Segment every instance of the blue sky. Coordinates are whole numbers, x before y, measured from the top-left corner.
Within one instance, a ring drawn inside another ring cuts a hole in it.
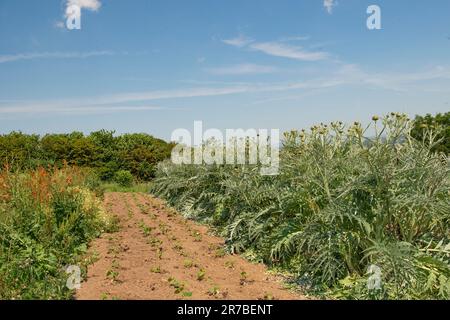
[[[205,127],[224,128],[278,128],[282,130],[308,127],[312,124],[337,120],[366,122],[373,115],[396,111],[419,114],[450,111],[450,0],[370,0],[271,0],[48,0],[40,1],[18,0],[0,0],[0,133],[16,130],[33,133],[80,131],[88,132],[102,128],[125,132],[147,132],[167,140],[176,128],[192,129],[194,120],[202,120]],[[68,30],[64,27],[66,6],[72,2],[81,4],[81,30]],[[382,30],[367,30],[367,6],[375,4],[381,8]]]

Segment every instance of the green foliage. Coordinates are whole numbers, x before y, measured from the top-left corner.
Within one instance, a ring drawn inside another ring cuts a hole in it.
[[[450,299],[450,227],[450,186],[448,157],[431,151],[435,145],[436,134],[432,129],[426,132],[427,139],[419,141],[410,136],[415,124],[404,115],[392,114],[381,120],[375,117],[369,128],[363,129],[358,122],[348,129],[340,122],[312,127],[310,131],[293,131],[285,134],[280,156],[280,174],[276,176],[261,176],[258,166],[212,165],[208,166],[180,165],[164,162],[159,165],[151,192],[164,198],[187,217],[197,219],[215,225],[226,238],[230,251],[256,253],[255,259],[287,270],[298,275],[298,282],[306,288],[338,297],[354,299]],[[367,284],[371,274],[367,272],[373,264],[380,268],[382,287],[378,290],[369,290]]]
[[[133,183],[133,176],[130,171],[124,170],[120,170],[116,172],[114,178],[115,182],[119,184],[122,187],[131,187]]]
[[[28,135],[18,132],[14,132],[4,135],[0,135],[0,160],[2,164],[6,163],[20,169],[30,166],[34,167],[39,166],[41,161],[43,161],[41,152],[39,136],[35,135]]]
[[[0,165],[8,165],[15,169],[34,169],[40,166],[54,166],[61,167],[65,164],[95,168],[100,178],[105,181],[112,181],[119,170],[129,170],[138,180],[147,181],[153,177],[156,163],[169,157],[173,145],[146,134],[127,134],[119,136],[114,136],[114,131],[99,130],[87,136],[80,132],[73,132],[69,134],[48,134],[42,137],[15,132],[5,135],[0,135]]]
[[[438,114],[434,116],[428,114],[425,116],[416,116],[415,122],[411,135],[419,141],[424,141],[430,139],[430,134],[435,135],[435,145],[432,146],[432,150],[437,152],[441,152],[446,154],[450,154],[450,112],[443,114]]]
[[[100,208],[100,202],[89,188],[88,172],[67,168],[62,170],[47,171],[42,169],[33,172],[21,173],[12,173],[6,170],[0,171],[0,299],[69,299],[73,293],[65,286],[68,276],[65,272],[65,265],[77,265],[83,267],[80,262],[90,240],[98,235],[108,223]]]
[[[114,182],[108,182],[106,183],[102,183],[101,185],[101,189],[105,192],[122,192],[141,193],[145,193],[149,191],[150,189],[151,183],[147,182],[148,183],[141,183],[133,184],[132,186],[128,187],[124,187]]]

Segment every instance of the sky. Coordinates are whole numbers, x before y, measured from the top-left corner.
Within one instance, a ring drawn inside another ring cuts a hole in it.
[[[450,111],[450,0],[338,0],[46,0],[40,1],[18,0],[0,0],[0,133],[15,131],[38,134],[75,131],[89,132],[102,129],[114,130],[118,133],[133,132],[146,132],[167,140],[176,128],[193,129],[194,121],[202,121],[205,128],[231,129],[244,128],[288,130],[306,128],[314,124],[339,120],[368,122],[373,115],[382,115],[392,111],[406,113],[410,115]],[[381,30],[369,30],[366,23],[368,5],[378,5],[381,11]],[[80,9],[81,30],[69,30],[66,26],[70,6],[76,4]]]

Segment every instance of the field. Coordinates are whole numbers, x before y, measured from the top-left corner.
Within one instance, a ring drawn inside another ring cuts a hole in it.
[[[120,220],[118,232],[106,234],[93,242],[90,252],[99,258],[89,267],[86,280],[75,297],[82,300],[151,299],[165,300],[194,299],[304,299],[305,297],[283,287],[280,277],[268,274],[266,268],[261,264],[253,264],[238,256],[227,255],[223,248],[224,242],[222,238],[211,235],[206,227],[184,219],[181,215],[166,206],[163,201],[142,193],[121,193],[113,192],[105,195],[105,206]]]
[[[450,185],[448,159],[445,154],[431,152],[436,144],[437,130],[427,130],[419,141],[410,135],[415,125],[403,114],[390,114],[382,120],[375,116],[369,128],[362,128],[358,122],[347,128],[339,122],[286,133],[280,161],[280,175],[272,177],[261,176],[257,166],[176,166],[168,162],[160,164],[152,190],[154,194],[165,199],[187,217],[205,222],[215,227],[226,239],[229,252],[246,254],[272,267],[291,272],[301,287],[325,297],[355,299],[448,299],[450,292],[450,199],[449,195]]]
[[[20,166],[12,167],[5,163],[0,173],[0,299],[323,299],[450,299],[450,184],[448,153],[443,152],[442,131],[431,124],[420,124],[421,132],[417,134],[418,124],[401,114],[391,114],[381,119],[376,116],[366,129],[357,122],[348,127],[339,122],[318,125],[310,129],[285,133],[280,154],[280,175],[262,177],[258,165],[175,165],[169,160],[160,162],[151,172],[152,179],[142,179],[140,171],[128,170],[124,163],[116,168],[101,182],[106,157],[91,168],[69,165],[64,159],[52,160],[41,150],[35,159],[30,153],[22,153]],[[76,291],[67,286],[67,266],[78,266],[81,271],[81,289]],[[18,156],[22,146],[17,142],[6,154]],[[93,135],[86,138],[77,135],[77,139],[91,144]],[[3,143],[10,146],[11,136],[3,136]],[[144,146],[132,143],[132,149],[143,151]],[[122,153],[114,151],[116,162]],[[45,168],[35,164],[46,160]],[[109,150],[118,149],[107,143]],[[138,161],[132,167],[140,168]]]

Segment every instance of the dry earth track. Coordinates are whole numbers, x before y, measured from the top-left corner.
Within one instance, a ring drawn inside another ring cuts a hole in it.
[[[76,299],[157,299],[164,300],[187,299],[246,299],[250,300],[263,299],[305,299],[300,295],[284,288],[279,277],[268,274],[264,265],[251,263],[237,255],[226,255],[222,248],[225,240],[208,234],[208,228],[185,219],[169,208],[165,207],[162,201],[145,194],[137,193],[106,193],[105,198],[105,207],[119,219],[120,230],[115,233],[103,235],[93,242],[89,252],[97,257],[96,261],[88,267],[87,277],[76,294]]]

